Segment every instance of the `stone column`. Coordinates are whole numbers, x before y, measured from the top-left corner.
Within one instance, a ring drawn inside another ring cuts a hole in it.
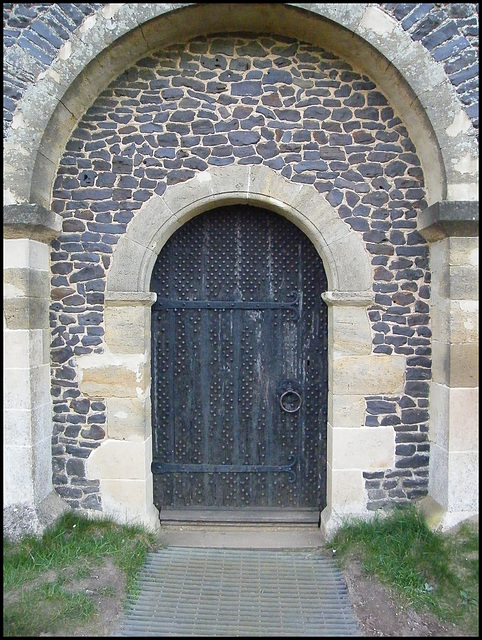
[[[57,236],[61,229],[61,217],[39,205],[23,204],[4,206],[4,534],[17,540],[25,535],[39,535],[67,506],[53,489],[51,456],[52,414],[50,391],[50,330],[49,326],[50,270],[49,242]]]
[[[105,353],[79,356],[77,360],[81,390],[86,396],[104,398],[107,408],[106,439],[91,454],[86,463],[86,474],[89,479],[99,480],[104,514],[120,522],[141,524],[153,530],[159,529],[159,514],[153,503],[153,479],[151,471],[152,453],[152,435],[150,401],[150,338],[151,308],[156,294],[140,292],[117,292],[107,291],[105,297]]]
[[[400,394],[403,390],[404,380],[405,358],[401,355],[372,354],[372,338],[367,308],[372,302],[372,293],[367,291],[359,292],[330,291],[321,295],[328,306],[329,316],[329,381],[327,436],[327,506],[321,515],[321,528],[328,540],[347,517],[367,515],[367,497],[363,472],[384,470],[393,466],[395,459],[395,433],[393,426],[369,427],[365,426],[366,396],[375,394],[384,395]]]
[[[429,495],[423,502],[422,508],[428,516],[433,527],[445,530],[461,521],[478,513],[478,252],[478,203],[470,201],[458,202],[443,201],[430,206],[421,216],[420,233],[429,241],[432,278],[431,312],[433,341],[433,373],[430,392],[430,414],[429,435],[431,440]]]

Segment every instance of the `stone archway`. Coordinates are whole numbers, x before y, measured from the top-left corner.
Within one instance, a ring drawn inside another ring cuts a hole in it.
[[[201,173],[187,182],[170,187],[162,198],[154,195],[140,211],[117,246],[107,278],[105,318],[106,332],[106,349],[105,354],[82,356],[77,359],[81,391],[87,395],[105,397],[107,405],[107,439],[89,457],[86,468],[89,477],[99,479],[104,509],[107,514],[129,521],[137,520],[156,527],[158,517],[152,504],[150,389],[150,308],[154,294],[149,292],[150,275],[160,249],[174,231],[193,216],[214,206],[244,202],[259,205],[286,216],[307,234],[323,259],[330,289],[323,297],[329,307],[329,363],[327,507],[323,515],[323,526],[328,533],[343,514],[364,513],[365,503],[362,469],[383,469],[394,462],[394,432],[392,426],[374,430],[363,426],[364,396],[368,394],[387,394],[400,392],[403,384],[405,363],[403,357],[372,355],[371,334],[366,308],[373,301],[370,286],[372,276],[368,256],[360,239],[339,217],[331,206],[313,187],[289,182],[264,166],[231,166]],[[356,451],[356,456],[345,455],[346,449]]]
[[[380,8],[364,3],[357,5],[314,4],[308,9],[287,5],[259,5],[246,12],[239,5],[219,5],[209,20],[184,20],[183,10],[202,18],[206,5],[141,4],[107,5],[88,18],[66,43],[53,64],[25,91],[5,140],[6,268],[13,273],[20,267],[42,277],[49,272],[47,242],[59,231],[59,217],[48,211],[56,167],[75,124],[108,81],[135,59],[175,38],[189,37],[199,24],[205,24],[206,33],[227,30],[255,30],[275,26],[279,33],[319,43],[319,37],[330,46],[352,53],[357,65],[375,78],[407,122],[411,136],[419,142],[427,180],[429,209],[420,216],[420,229],[432,246],[437,294],[433,301],[442,318],[440,333],[435,335],[434,366],[437,376],[432,387],[444,406],[433,421],[435,448],[431,458],[433,494],[447,512],[456,512],[465,493],[457,483],[458,469],[475,468],[475,448],[467,450],[457,427],[456,405],[476,406],[475,383],[460,371],[461,354],[473,353],[474,333],[458,331],[461,310],[471,323],[476,314],[472,290],[463,290],[463,300],[452,300],[442,285],[450,277],[452,290],[462,291],[458,284],[459,268],[477,271],[472,257],[463,261],[460,256],[474,250],[478,230],[475,132],[450,82],[430,54]],[[140,261],[135,288],[124,291],[120,262],[109,281],[106,316],[111,363],[118,362],[136,393],[111,406],[110,435],[123,437],[124,415],[137,416],[139,425],[145,424],[145,398],[142,390],[146,353],[143,335],[136,335],[136,346],[122,344],[111,321],[118,316],[126,324],[144,321],[150,301],[143,281],[166,234],[198,211],[186,204],[186,210],[173,207],[177,214],[158,227],[150,247],[137,241],[138,226],[131,226],[124,243]],[[344,358],[355,358],[361,368],[365,357],[370,357],[367,311],[370,283],[354,289],[345,287],[331,252],[343,244],[328,242],[322,233],[317,240],[333,284],[326,298],[330,306],[334,368],[331,384],[334,391],[330,424],[341,427],[332,434],[334,440],[359,434],[360,430],[342,431],[359,420],[361,394],[353,403],[358,391],[337,385],[343,377]],[[34,460],[33,468],[41,470],[41,479],[24,481],[21,499],[35,489],[28,501],[34,510],[52,488],[49,477],[51,453],[48,428],[38,437],[30,435],[34,421],[29,408],[41,402],[45,423],[48,427],[49,389],[46,358],[41,361],[42,376],[39,385],[31,384],[39,370],[28,354],[46,353],[47,338],[42,337],[43,350],[36,347],[37,334],[48,334],[48,289],[42,286],[39,296],[41,311],[37,315],[29,300],[29,291],[7,301],[12,308],[7,329],[21,333],[27,344],[21,384],[29,405],[22,415],[12,391],[6,393],[12,426],[27,415],[24,444]],[[119,507],[115,492],[122,489],[113,470],[102,477],[107,510],[129,518],[137,513],[133,506]],[[359,472],[352,474],[352,488],[337,482],[331,504],[350,511],[358,510]],[[144,454],[133,462],[132,480],[148,477]],[[297,225],[316,236],[312,222],[287,207],[283,215],[298,217]],[[343,339],[360,319],[364,339]],[[17,323],[25,308],[17,302],[27,303],[27,317],[41,324]],[[87,385],[89,371],[97,365],[82,361],[81,372]],[[142,426],[132,441],[146,449]],[[182,193],[174,188],[162,198],[163,204]],[[463,505],[462,513],[476,509],[473,497]],[[140,518],[149,522],[154,518],[143,505]],[[341,464],[333,452],[333,481]],[[10,372],[19,366],[14,353],[9,362]],[[15,441],[13,459],[21,449]],[[351,474],[342,470],[345,485]],[[263,204],[266,194],[252,200]],[[16,510],[17,492],[11,500]],[[299,192],[314,193],[304,188]]]

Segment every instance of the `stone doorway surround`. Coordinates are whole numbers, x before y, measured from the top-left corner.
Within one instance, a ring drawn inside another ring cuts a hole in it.
[[[209,11],[209,5],[131,4],[102,6],[95,19],[88,18],[50,66],[27,90],[5,139],[4,198],[4,389],[5,459],[4,525],[11,532],[38,532],[65,508],[52,488],[51,475],[48,309],[49,243],[60,231],[60,217],[49,210],[54,172],[73,126],[106,83],[135,58],[173,38],[191,37],[194,25],[204,24],[206,33],[227,30],[261,30],[276,23],[278,32],[317,43],[320,39],[335,50],[356,53],[357,64],[376,79],[405,120],[413,138],[419,140],[429,207],[420,217],[419,230],[429,242],[432,267],[433,373],[431,388],[429,509],[432,505],[433,524],[444,528],[478,512],[478,288],[478,195],[476,138],[471,124],[441,66],[379,7],[367,4],[269,5],[217,5],[218,12]],[[342,441],[354,447],[364,430],[358,422],[362,409],[356,398],[374,389],[349,385],[344,366],[356,364],[364,385],[368,366],[381,363],[381,357],[372,355],[366,309],[371,301],[371,272],[361,243],[340,220],[335,220],[320,198],[319,219],[329,224],[322,230],[297,200],[312,190],[294,185],[286,198],[271,190],[270,179],[262,167],[241,168],[249,177],[220,188],[217,171],[201,174],[185,185],[177,185],[146,203],[141,220],[158,226],[149,231],[134,221],[119,245],[115,267],[109,272],[106,302],[106,336],[109,353],[78,361],[86,393],[94,392],[96,382],[88,377],[102,367],[107,375],[119,364],[129,395],[108,396],[110,436],[88,468],[94,476],[100,463],[106,512],[157,526],[157,515],[150,501],[148,480],[150,448],[148,335],[152,300],[146,280],[156,255],[169,235],[191,216],[215,205],[246,201],[275,210],[298,224],[313,241],[325,263],[331,287],[325,298],[330,310],[329,506],[321,518],[327,532],[336,527],[336,513],[356,513],[362,504],[359,471],[338,458]],[[403,382],[403,367],[391,355],[392,389]],[[132,469],[118,479],[108,448]],[[125,341],[115,326],[121,317],[131,341]],[[341,244],[357,249],[339,262]],[[121,257],[136,264],[137,272],[123,270]],[[393,436],[390,444],[382,442],[389,466]],[[126,487],[132,500],[126,505],[119,501]],[[100,451],[105,451],[111,468],[101,462]],[[181,12],[186,10],[196,19],[185,20]],[[356,338],[344,339],[356,325]],[[255,191],[256,178],[266,185]],[[126,433],[126,414],[132,420]],[[197,190],[196,198],[189,194],[191,187]]]
[[[323,513],[323,525],[327,532],[336,527],[336,519],[348,514],[361,514],[365,511],[364,470],[384,469],[394,464],[395,446],[394,428],[390,426],[373,429],[364,426],[365,396],[371,394],[394,394],[403,392],[405,361],[404,356],[372,354],[372,342],[367,307],[372,301],[371,283],[372,275],[368,255],[360,239],[339,217],[334,209],[313,187],[289,182],[264,166],[229,166],[203,172],[190,180],[170,187],[163,197],[153,196],[138,213],[117,245],[107,277],[105,300],[105,353],[77,357],[81,391],[88,396],[107,398],[107,438],[89,457],[86,466],[87,477],[99,480],[105,513],[127,521],[135,520],[153,526],[158,522],[158,515],[152,504],[150,389],[150,308],[155,296],[149,290],[151,271],[162,246],[176,229],[195,215],[214,207],[243,203],[260,206],[285,216],[303,230],[311,240],[324,261],[329,290],[322,296],[329,307],[329,376],[328,409],[327,509]]]

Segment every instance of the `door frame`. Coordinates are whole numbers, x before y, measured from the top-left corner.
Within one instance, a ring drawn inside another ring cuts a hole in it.
[[[107,276],[105,299],[105,353],[77,357],[81,391],[85,394],[104,397],[107,405],[107,437],[86,461],[86,477],[99,480],[104,513],[131,522],[139,522],[155,528],[159,527],[159,515],[153,504],[151,412],[150,405],[150,308],[156,297],[149,290],[152,268],[162,247],[175,230],[195,215],[211,208],[230,204],[247,203],[280,213],[296,224],[311,240],[324,263],[329,290],[322,296],[328,306],[328,363],[329,369],[327,443],[327,506],[321,514],[321,525],[327,536],[336,529],[346,515],[367,513],[363,470],[386,469],[394,464],[395,440],[393,427],[367,428],[364,424],[366,394],[399,394],[403,391],[405,362],[404,356],[373,354],[371,330],[367,310],[373,299],[371,261],[361,239],[338,215],[334,208],[310,185],[290,182],[274,171],[262,165],[233,165],[204,171],[187,181],[168,187],[162,197],[153,195],[138,212],[117,244]],[[356,461],[344,455],[347,448],[357,452]],[[121,396],[118,386],[108,382],[114,377],[122,381]]]

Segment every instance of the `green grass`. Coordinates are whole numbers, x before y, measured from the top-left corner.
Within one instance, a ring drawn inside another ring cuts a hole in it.
[[[161,547],[159,540],[142,527],[119,525],[108,519],[91,520],[69,512],[40,538],[31,537],[15,543],[4,539],[4,637],[37,636],[59,632],[63,634],[76,629],[94,619],[97,613],[96,599],[84,589],[77,589],[74,581],[91,578],[98,567],[109,561],[120,568],[126,580],[126,596],[137,594],[136,577],[146,558],[147,552]],[[432,532],[415,508],[396,509],[386,516],[376,516],[370,521],[351,521],[342,527],[330,543],[330,548],[336,549],[336,559],[340,567],[354,557],[360,560],[366,572],[377,577],[397,592],[404,601],[418,610],[428,609],[443,622],[452,622],[469,635],[478,635],[478,526],[464,522],[453,535]],[[118,598],[118,593],[111,584],[98,589],[98,595]]]
[[[475,523],[465,522],[452,533],[441,533],[430,530],[421,514],[413,507],[398,508],[384,516],[376,516],[370,521],[355,520],[345,524],[330,542],[330,548],[335,549],[337,561],[340,567],[350,558],[357,557],[368,574],[375,575],[384,583],[393,589],[418,611],[429,609],[440,621],[453,623],[466,632],[477,635],[479,630],[478,595],[479,562],[478,557],[478,527]]]
[[[122,571],[126,580],[126,596],[136,594],[136,575],[145,562],[147,551],[161,546],[155,536],[139,526],[121,526],[108,519],[91,520],[73,513],[67,513],[60,518],[53,527],[47,530],[42,537],[28,537],[19,542],[4,540],[3,557],[4,610],[3,625],[4,637],[17,636],[35,636],[75,627],[92,619],[97,611],[95,598],[84,590],[76,590],[74,581],[90,577],[96,566],[103,565],[108,559]],[[105,586],[99,595],[113,596],[113,587]]]

